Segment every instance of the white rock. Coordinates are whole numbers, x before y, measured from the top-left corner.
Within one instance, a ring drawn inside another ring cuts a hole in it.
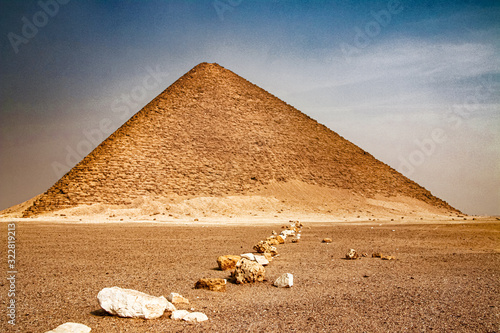
[[[193,322],[200,322],[208,320],[208,317],[204,314],[200,312],[193,312],[191,313],[190,313],[184,317],[183,318],[184,321]]]
[[[268,259],[264,256],[260,255],[256,255],[254,256],[255,258],[254,262],[255,261],[261,265],[264,266],[268,265],[269,263]]]
[[[293,275],[289,273],[286,273],[281,276],[274,282],[274,286],[282,288],[285,287],[292,287],[293,285]]]
[[[181,320],[189,314],[189,311],[185,310],[176,310],[174,311],[173,311],[170,317],[171,319],[176,320]]]
[[[91,332],[91,328],[85,325],[78,323],[68,322],[64,324],[63,324],[52,330],[45,332],[48,333],[87,333]]]
[[[131,289],[124,289],[117,287],[113,287],[111,288],[105,288],[100,291],[97,296],[100,306],[106,311],[111,314],[123,317],[154,319],[162,316],[165,310],[172,311],[176,311],[175,306],[166,300],[164,296],[156,297]]]
[[[281,235],[286,235],[284,236],[293,235],[295,234],[295,231],[293,230],[283,230],[282,232],[281,230]]]
[[[185,304],[189,304],[189,300],[185,298],[181,295],[177,293],[172,293],[167,296],[167,300],[173,304],[181,304],[179,303]],[[168,309],[166,310],[171,311],[173,310],[168,310]]]
[[[245,258],[252,261],[255,261],[255,255],[252,253],[247,253],[239,255],[243,258]]]

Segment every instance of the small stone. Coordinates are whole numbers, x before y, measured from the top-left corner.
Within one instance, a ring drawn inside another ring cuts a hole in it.
[[[226,279],[216,278],[208,278],[204,279],[200,279],[200,280],[196,282],[195,287],[197,289],[207,289],[213,291],[225,292],[226,290],[226,286],[227,282]]]
[[[234,270],[236,264],[241,258],[240,256],[234,255],[226,255],[218,257],[217,262],[218,265],[220,269],[224,271],[229,270]]]
[[[383,256],[380,258],[383,260],[393,260],[397,259],[393,256],[387,255]]]
[[[354,250],[354,249],[350,249],[348,253],[347,253],[345,257],[347,258],[345,259],[352,260],[360,258],[359,254]]]
[[[376,252],[372,254],[372,257],[375,258],[379,258],[383,257],[383,254],[379,252]]]
[[[255,261],[255,257],[253,253],[244,253],[246,254],[241,254],[241,258],[245,258],[252,261]]]
[[[368,257],[368,254],[366,253],[362,253],[361,256],[364,257]]]
[[[331,243],[332,241],[332,239],[330,238],[325,238],[321,241],[324,243]]]
[[[272,233],[272,235],[277,236],[277,232],[273,230]]]
[[[273,285],[280,288],[288,287],[292,287],[293,285],[293,275],[289,273],[284,273],[286,274],[281,275],[274,283]]]
[[[284,244],[285,242],[286,236],[278,235],[276,238],[276,240],[278,243],[279,244]]]
[[[202,322],[208,320],[208,318],[204,313],[198,312],[193,312],[191,313],[190,313],[184,317],[183,318],[184,321],[193,322]]]
[[[91,328],[85,325],[78,323],[68,322],[61,325],[60,325],[54,329],[46,332],[44,333],[87,333],[91,332]]]
[[[273,246],[275,245],[279,245],[280,243],[278,239],[276,238],[268,238],[266,241],[268,244]],[[278,237],[280,237],[279,235]]]
[[[100,291],[97,296],[100,306],[106,311],[111,314],[123,317],[154,319],[162,316],[165,310],[171,311],[175,311],[175,306],[166,300],[164,296],[156,297],[131,289],[124,289],[117,287],[113,287],[111,288],[105,288]]]
[[[292,243],[299,243],[300,238],[299,240],[299,238],[294,238],[296,239],[292,239]]]
[[[265,256],[261,255],[255,255],[254,258],[255,256],[255,261],[263,266],[265,266],[269,264],[269,262],[266,258]]]
[[[236,268],[234,272],[233,271],[233,276],[237,284],[251,283],[256,282],[260,282],[264,280],[265,268],[257,262],[253,261],[243,258],[236,264]]]
[[[270,262],[273,260],[273,257],[271,253],[265,253],[263,254],[266,259]]]
[[[189,304],[189,300],[177,293],[171,293],[171,294],[167,296],[167,300],[173,304]]]
[[[273,256],[277,254],[277,250],[276,247],[270,245],[266,242],[265,241],[261,241],[253,247],[256,252],[261,253],[271,253]]]
[[[173,311],[170,317],[171,319],[176,320],[181,320],[189,314],[189,311],[185,310],[175,310],[177,311]]]

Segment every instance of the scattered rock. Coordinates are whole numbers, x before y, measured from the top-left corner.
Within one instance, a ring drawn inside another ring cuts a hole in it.
[[[217,262],[218,265],[220,269],[224,271],[229,270],[234,270],[236,264],[241,258],[240,256],[234,255],[226,255],[218,257]]]
[[[277,250],[276,247],[270,245],[266,242],[265,241],[261,241],[253,247],[254,250],[259,253],[269,253],[274,256],[275,255],[277,254]]]
[[[288,236],[290,235],[294,235],[295,234],[295,230],[283,230],[281,233],[281,235]]]
[[[354,249],[350,249],[348,253],[347,253],[345,257],[347,258],[345,259],[352,260],[360,258],[359,254],[354,250]]]
[[[226,286],[227,282],[226,279],[216,278],[207,278],[203,279],[200,279],[200,280],[196,282],[195,287],[197,289],[207,289],[213,291],[225,292],[226,290]]]
[[[241,254],[241,258],[245,258],[252,261],[255,261],[255,257],[253,253],[248,253],[244,254]]]
[[[256,282],[260,282],[264,280],[265,273],[265,269],[262,265],[257,262],[253,261],[243,258],[236,264],[236,268],[234,272],[233,271],[233,276],[237,284],[251,283]]]
[[[254,257],[256,262],[262,265],[263,266],[265,266],[269,264],[269,262],[265,256],[261,255],[255,255]]]
[[[266,241],[268,244],[274,246],[272,245],[277,245],[281,244],[277,238],[268,238]],[[278,237],[280,237],[279,235]]]
[[[154,319],[162,316],[165,310],[172,311],[176,311],[175,306],[166,300],[164,296],[156,297],[131,289],[124,289],[117,287],[113,287],[111,288],[105,288],[100,291],[97,296],[101,308],[111,314],[123,317]]]
[[[171,319],[176,320],[181,320],[189,314],[189,311],[185,310],[175,310],[177,311],[173,311],[170,317]]]
[[[288,287],[292,287],[293,285],[293,275],[289,273],[286,273],[282,275],[274,282],[274,286],[281,288]]]
[[[264,255],[266,259],[270,262],[273,260],[273,257],[271,253],[265,253],[262,255]]]
[[[200,322],[208,320],[208,318],[204,313],[198,312],[192,312],[182,318],[184,321],[193,322]]]
[[[331,243],[332,241],[332,239],[330,238],[325,238],[321,241],[324,243]]]
[[[44,333],[87,333],[91,332],[91,328],[85,325],[78,323],[68,322],[59,326],[52,330],[51,330]]]
[[[171,293],[171,294],[167,296],[167,300],[173,304],[189,304],[189,300],[177,293]]]

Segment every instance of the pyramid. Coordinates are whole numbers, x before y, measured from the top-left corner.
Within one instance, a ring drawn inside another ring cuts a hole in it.
[[[296,182],[324,189],[339,189],[358,197],[371,198],[407,197],[444,211],[457,211],[420,186],[318,122],[264,90],[217,64],[201,63],[181,77],[132,117],[23,211],[23,217],[84,205],[102,204],[127,206],[139,198],[250,196],[269,184],[290,184]]]

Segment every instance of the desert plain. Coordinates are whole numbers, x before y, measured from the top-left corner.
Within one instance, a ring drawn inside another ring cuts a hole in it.
[[[61,218],[4,220],[0,224],[2,249],[7,249],[7,224],[16,223],[16,326],[9,325],[6,317],[9,283],[4,277],[0,284],[0,301],[3,313],[0,328],[2,332],[45,332],[67,322],[82,323],[92,328],[92,332],[435,332],[500,332],[500,223],[497,218],[468,217],[445,220],[421,219],[333,222],[305,222],[300,242],[277,245],[279,254],[266,268],[266,281],[236,286],[229,279],[226,293],[193,288],[199,278],[229,278],[229,273],[218,269],[217,256],[252,252],[252,246],[289,222],[277,218],[255,222],[223,220],[194,222],[118,221],[95,223]],[[96,296],[101,289],[114,286],[133,289],[157,296],[177,292],[189,299],[190,304],[177,308],[204,312],[209,321],[194,324],[171,320],[167,311],[161,318],[151,320],[123,318],[109,315],[99,307]],[[293,273],[294,285],[290,288],[275,288],[272,282],[283,273]],[[351,248],[369,256],[356,260],[344,260],[345,254]],[[370,257],[375,251],[394,256],[396,261]],[[328,244],[322,243],[326,236],[334,241]],[[3,259],[4,273],[8,270]]]

